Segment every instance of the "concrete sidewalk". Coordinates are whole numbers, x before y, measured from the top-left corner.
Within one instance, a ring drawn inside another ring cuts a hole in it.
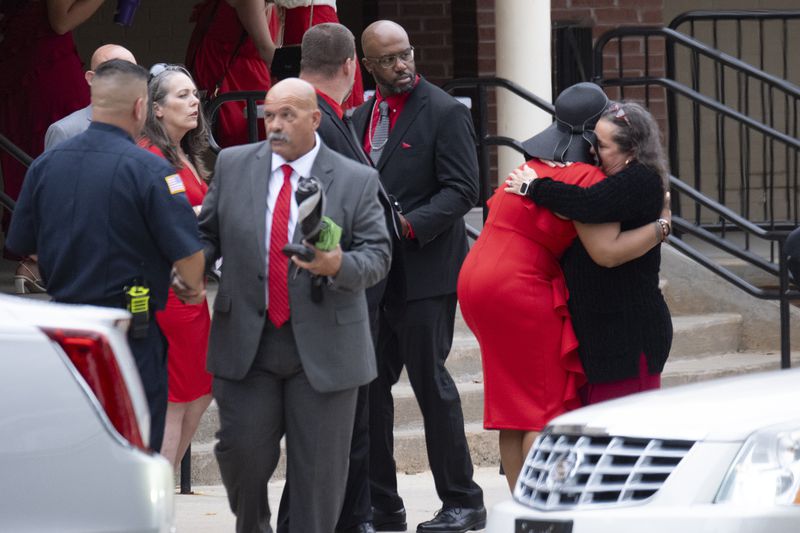
[[[235,519],[228,506],[224,487],[220,485],[193,487],[194,495],[176,495],[175,504],[178,533],[205,533],[234,532]],[[398,474],[399,491],[404,500],[408,516],[409,531],[416,531],[417,524],[430,519],[441,504],[436,494],[430,471],[413,475]],[[480,468],[475,471],[475,480],[484,490],[485,504],[490,513],[492,506],[511,497],[504,477],[499,475],[498,468]],[[269,483],[269,492],[270,508],[273,512],[272,523],[274,529],[279,500],[285,481],[280,480]]]

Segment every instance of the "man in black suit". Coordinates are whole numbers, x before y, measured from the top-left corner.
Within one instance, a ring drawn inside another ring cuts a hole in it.
[[[465,436],[463,416],[458,391],[444,364],[452,344],[458,272],[468,249],[463,218],[478,199],[478,173],[472,121],[467,108],[435,86],[415,74],[414,50],[403,27],[386,20],[369,25],[362,35],[363,65],[376,81],[377,94],[356,111],[352,120],[361,141],[380,173],[382,184],[399,206],[403,237],[400,248],[404,272],[398,272],[393,263],[380,318],[378,345],[378,377],[370,386],[370,477],[375,530],[390,531],[405,530],[406,518],[403,502],[397,492],[396,468],[393,456],[393,405],[391,389],[405,366],[424,418],[428,457],[443,509],[431,520],[418,525],[417,532],[464,532],[485,527],[486,516],[481,488],[472,480],[473,469]]]
[[[347,98],[353,88],[357,60],[353,34],[344,26],[337,23],[324,23],[312,27],[304,34],[301,47],[302,60],[300,78],[310,83],[316,90],[318,107],[321,113],[321,121],[317,133],[327,146],[345,156],[368,166],[373,166],[348,123],[350,117],[345,117],[341,105]],[[336,528],[336,533],[373,533],[369,480],[368,385],[363,385],[358,391],[346,490],[344,503]],[[381,299],[385,285],[385,280],[367,290],[368,310],[373,341],[377,336],[378,303]],[[398,227],[387,195],[381,188],[379,198],[386,214],[387,224],[395,245],[399,239]],[[288,484],[284,487],[278,519],[278,533],[288,533]]]

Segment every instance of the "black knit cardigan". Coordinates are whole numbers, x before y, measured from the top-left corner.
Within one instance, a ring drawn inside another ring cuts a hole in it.
[[[601,267],[593,261],[579,239],[575,239],[564,255],[561,262],[569,290],[569,307],[579,345],[579,354],[590,383],[603,383],[637,376],[640,354],[645,353],[650,374],[661,373],[670,350],[673,332],[670,314],[659,287],[660,246],[655,247],[641,257],[614,268]],[[548,178],[536,179],[527,193],[536,203],[571,219],[587,223],[621,222],[622,230],[632,229],[657,220],[662,208],[664,190],[660,176],[645,165],[634,162],[625,169],[588,188],[565,184]]]

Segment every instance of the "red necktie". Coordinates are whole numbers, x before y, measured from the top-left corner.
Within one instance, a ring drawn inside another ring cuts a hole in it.
[[[268,316],[276,327],[281,327],[290,317],[288,289],[288,277],[289,259],[282,253],[282,249],[288,242],[288,227],[290,212],[290,201],[292,190],[290,179],[292,172],[292,166],[285,164],[281,166],[284,176],[284,181],[277,198],[272,219],[270,238],[268,277],[268,287],[269,293]]]

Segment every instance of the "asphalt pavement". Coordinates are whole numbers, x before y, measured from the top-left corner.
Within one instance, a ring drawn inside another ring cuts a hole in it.
[[[220,485],[193,487],[194,495],[176,495],[175,504],[177,529],[179,533],[205,533],[234,532],[235,518],[229,509],[224,487]],[[430,519],[441,504],[436,494],[431,473],[427,472],[410,475],[398,474],[398,489],[404,500],[408,516],[409,531],[416,531],[417,524]],[[510,498],[509,492],[505,478],[498,473],[498,468],[480,468],[475,471],[475,481],[483,488],[485,504],[490,513],[493,505]],[[278,504],[284,483],[284,480],[270,482],[268,490],[270,507],[273,513],[272,524],[274,530]]]

